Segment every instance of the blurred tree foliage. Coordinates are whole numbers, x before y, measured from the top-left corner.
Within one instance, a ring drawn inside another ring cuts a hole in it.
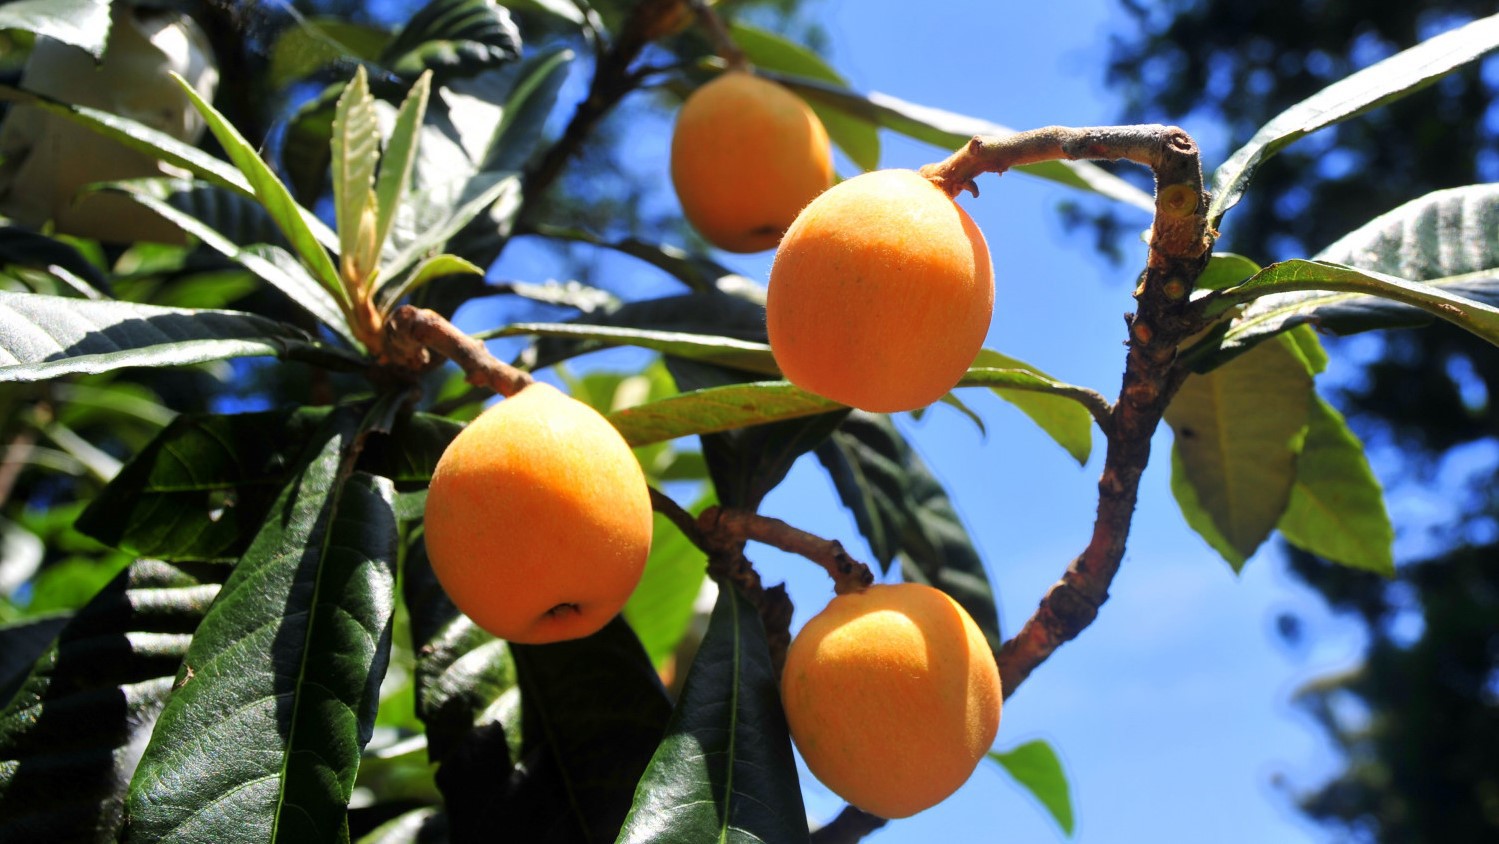
[[[1363,620],[1370,638],[1363,666],[1345,676],[1329,677],[1305,689],[1300,698],[1346,755],[1344,770],[1299,798],[1303,811],[1353,840],[1396,842],[1491,842],[1499,839],[1499,493],[1499,408],[1499,354],[1481,342],[1443,325],[1429,330],[1384,332],[1360,375],[1342,385],[1339,403],[1380,456],[1380,474],[1400,492],[1439,492],[1449,511],[1412,544],[1429,550],[1418,559],[1402,559],[1393,581],[1330,564],[1292,550],[1292,569],[1335,608]],[[1259,125],[1337,79],[1451,26],[1493,12],[1487,0],[1272,0],[1245,4],[1226,0],[1177,0],[1156,4],[1120,0],[1131,24],[1113,37],[1108,84],[1125,97],[1121,118],[1128,121],[1217,121],[1227,130],[1210,157],[1220,159],[1248,139]],[[1416,96],[1346,123],[1287,151],[1258,173],[1255,194],[1232,211],[1232,237],[1218,245],[1264,262],[1317,251],[1370,217],[1433,190],[1499,179],[1499,64],[1492,60],[1445,78]],[[1282,619],[1282,632],[1298,636],[1296,619]]]

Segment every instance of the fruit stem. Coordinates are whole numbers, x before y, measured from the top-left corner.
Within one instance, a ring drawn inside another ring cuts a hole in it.
[[[385,323],[386,361],[415,375],[435,365],[434,353],[455,363],[466,373],[468,383],[492,390],[508,398],[535,381],[530,374],[492,357],[482,342],[464,334],[438,313],[410,305],[402,305],[393,312]]]
[[[811,833],[810,838],[811,844],[855,844],[871,833],[885,826],[889,821],[848,804],[833,820]]]
[[[1188,373],[1175,354],[1179,344],[1209,322],[1190,302],[1190,293],[1210,256],[1215,234],[1207,220],[1208,195],[1204,189],[1198,147],[1183,129],[1162,125],[1076,128],[1053,126],[1001,137],[976,137],[944,161],[923,167],[920,172],[953,197],[965,189],[977,195],[976,176],[986,172],[1002,173],[1016,166],[1060,159],[1128,160],[1150,167],[1156,176],[1156,199],[1147,266],[1135,293],[1137,311],[1127,316],[1128,350],[1120,396],[1109,411],[1109,424],[1101,425],[1107,438],[1105,465],[1099,484],[1098,509],[1090,542],[1043,598],[1035,613],[996,655],[1006,698],[1061,645],[1075,637],[1095,619],[1122,560],[1136,502],[1140,478],[1149,459],[1151,440],[1166,407]]]
[[[686,0],[688,4],[711,39],[717,53],[727,64],[730,71],[746,71],[750,66],[746,56],[733,39],[726,24],[723,20],[706,0]]]

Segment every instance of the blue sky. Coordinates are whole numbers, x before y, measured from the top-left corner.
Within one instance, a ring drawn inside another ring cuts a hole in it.
[[[1039,737],[1054,744],[1070,774],[1081,842],[1314,842],[1327,837],[1295,813],[1285,787],[1307,789],[1336,769],[1334,752],[1290,700],[1305,681],[1355,665],[1363,642],[1357,626],[1330,616],[1315,594],[1291,580],[1273,540],[1237,576],[1184,523],[1169,492],[1168,432],[1156,439],[1124,565],[1097,622],[1034,673],[1006,707],[996,746],[1002,750]],[[1110,122],[1116,110],[1102,85],[1109,32],[1124,23],[1111,0],[1002,5],[982,0],[936,0],[919,6],[892,0],[812,0],[809,7],[831,36],[827,57],[858,91],[876,91],[1022,129],[1051,124],[1086,125]],[[965,396],[989,426],[987,438],[953,410],[939,407],[920,422],[903,417],[901,426],[948,489],[979,546],[998,594],[1004,630],[1012,634],[1085,543],[1091,528],[1103,444],[1082,468],[1016,411],[981,390]],[[986,345],[1041,367],[1060,379],[1116,395],[1124,358],[1124,322],[1144,248],[1134,247],[1131,264],[1115,268],[1094,252],[1086,235],[1065,233],[1055,208],[1069,190],[1019,175],[980,178],[982,197],[961,200],[987,235],[995,266],[997,308]],[[986,762],[965,787],[945,803],[867,838],[880,844],[937,841],[1049,842],[1066,840],[1037,805]],[[840,542],[868,560],[868,551],[814,458],[805,458],[766,503],[763,511]],[[768,582],[789,582],[800,625],[832,596],[820,568],[760,547],[751,554]],[[631,124],[633,169],[665,174],[669,125]],[[915,167],[944,158],[946,152],[886,133],[882,166]],[[836,814],[842,803],[814,781],[804,780],[809,812],[819,822]],[[534,279],[537,255],[519,240],[499,270]],[[1292,649],[1274,635],[1275,617],[1292,611],[1304,622],[1304,643]],[[719,256],[745,275],[764,281],[771,257]],[[1216,126],[1185,126],[1213,150]],[[1346,378],[1353,364],[1335,358],[1326,379]],[[621,273],[639,274],[639,265],[609,264]],[[668,210],[675,202],[665,189],[658,199]],[[642,295],[634,280],[618,288]]]

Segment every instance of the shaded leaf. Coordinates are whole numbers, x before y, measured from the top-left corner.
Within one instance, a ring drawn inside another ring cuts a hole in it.
[[[527,335],[592,341],[600,347],[626,345],[650,349],[669,355],[755,373],[779,375],[768,344],[752,342],[730,338],[678,332],[570,323],[516,323],[497,330],[476,335],[480,339]]]
[[[32,618],[0,626],[0,707],[5,707],[30,673],[33,664],[52,644],[62,630],[71,621],[72,613],[61,613]]]
[[[341,414],[314,439],[322,448],[281,494],[271,516],[233,572],[194,637],[177,684],[130,785],[126,841],[333,841],[348,837],[346,811],[362,748],[370,738],[389,649],[394,603],[395,526],[389,481],[357,473],[345,479],[341,470],[353,433],[352,414]]]
[[[67,374],[92,374],[130,366],[174,366],[243,356],[274,356],[358,362],[320,344],[296,327],[251,314],[233,311],[166,308],[116,301],[86,301],[72,298],[0,291],[0,381],[33,381],[50,379]]]
[[[324,245],[326,239],[320,240],[309,220],[316,220],[313,214],[297,205],[285,186],[260,157],[255,146],[251,145],[225,117],[214,109],[186,80],[174,75],[180,86],[203,117],[210,130],[298,255],[315,277],[342,303],[349,305],[349,294],[343,287],[338,273]]]
[[[664,737],[641,779],[618,842],[736,841],[781,844],[807,840],[807,828],[792,749],[765,634],[755,608],[732,587],[721,589],[706,632]]]
[[[53,39],[86,51],[97,61],[102,60],[111,29],[110,0],[16,0],[0,7],[0,29],[20,29]]]
[[[399,253],[386,264],[384,271],[392,276],[400,274],[428,255],[441,251],[451,238],[482,213],[489,212],[499,228],[508,234],[508,229],[520,208],[520,177],[514,173],[485,172],[475,177],[463,190],[461,201],[449,214],[418,233]]]
[[[1210,226],[1217,229],[1225,212],[1239,201],[1259,164],[1302,137],[1405,96],[1431,84],[1451,72],[1499,47],[1499,15],[1483,18],[1424,41],[1333,84],[1271,119],[1242,147],[1213,173],[1208,220]]]
[[[1373,474],[1361,444],[1337,410],[1319,397],[1311,404],[1309,428],[1297,465],[1296,478],[1287,509],[1276,526],[1288,542],[1320,557],[1355,568],[1373,571],[1387,577],[1394,575],[1393,543],[1394,535],[1379,482]]]
[[[87,259],[74,247],[60,240],[20,227],[0,226],[0,266],[7,265],[27,266],[42,269],[56,266],[62,268],[84,281],[95,290],[108,295],[111,291],[110,281],[99,268]]]
[[[505,101],[501,119],[489,141],[483,156],[479,160],[479,169],[485,171],[519,171],[538,147],[546,121],[553,109],[576,55],[572,50],[557,48],[529,58],[520,65],[518,77]]]
[[[414,78],[427,69],[434,71],[436,83],[440,85],[450,78],[470,76],[487,68],[513,60],[519,56],[521,47],[520,35],[507,10],[492,0],[431,0],[409,19],[381,54],[380,63],[406,78]]]
[[[1478,184],[1430,193],[1380,216],[1338,240],[1316,256],[1317,260],[1345,265],[1416,281],[1428,281],[1499,269],[1499,184]]]
[[[721,280],[731,277],[738,278],[737,274],[705,256],[695,254],[669,244],[652,244],[633,238],[606,240],[582,229],[548,225],[536,225],[526,232],[545,237],[583,243],[613,250],[639,259],[660,269],[696,291],[705,292],[717,289]]]
[[[1171,454],[1171,477],[1170,484],[1173,495],[1188,526],[1237,571],[1241,570],[1247,557],[1230,542],[1217,527],[1213,516],[1201,502],[1196,488],[1187,476],[1179,444],[1173,443]]]
[[[996,395],[1017,407],[1060,445],[1080,464],[1086,463],[1091,452],[1093,417],[1085,405],[1079,402],[1080,389],[1056,380],[1030,364],[988,349],[982,349],[959,386],[988,386]]]
[[[219,590],[223,567],[176,567],[159,561],[140,560],[121,573],[79,611],[44,652],[0,716],[0,837],[7,841],[113,842],[123,823],[124,789],[134,771],[139,749],[151,733],[192,635]]]
[[[980,119],[919,105],[877,92],[860,95],[821,81],[767,71],[766,76],[786,84],[811,102],[821,103],[945,150],[955,150],[965,145],[975,135],[1007,135],[1015,133],[1012,129]],[[1149,211],[1154,212],[1154,202],[1150,195],[1104,169],[1088,162],[1052,161],[1016,167],[1012,170],[1087,191]]]
[[[1258,264],[1244,256],[1233,253],[1215,252],[1210,258],[1207,266],[1197,280],[1196,286],[1197,290],[1215,290],[1230,287],[1244,282],[1262,269]]]
[[[933,585],[953,597],[969,612],[997,654],[1001,641],[997,605],[984,565],[945,490],[887,416],[855,411],[816,453],[828,472],[843,503],[853,514],[877,561],[885,569],[898,560],[905,580]]]
[[[377,27],[332,17],[316,17],[298,16],[270,47],[266,83],[272,90],[280,90],[331,65],[347,61],[352,58],[373,61],[392,37],[391,33]]]
[[[1286,510],[1296,473],[1296,457],[1308,424],[1312,395],[1312,377],[1290,340],[1262,345],[1210,373],[1189,375],[1163,416],[1173,430],[1182,473],[1172,484],[1185,513],[1198,507],[1210,517],[1218,536],[1203,535],[1211,544],[1220,539],[1233,553],[1223,555],[1237,571],[1266,538]],[[1180,485],[1188,484],[1195,494],[1183,502]]]
[[[608,417],[632,447],[667,441],[682,436],[716,432],[845,409],[842,405],[815,395],[784,381],[773,381],[730,385],[688,392],[611,413]]]
[[[752,64],[758,67],[820,81],[837,87],[848,88],[846,80],[813,51],[773,33],[736,21],[730,24],[730,35]],[[866,171],[879,168],[880,146],[877,128],[874,123],[839,109],[814,101],[809,104],[823,124],[831,140],[859,167]]]
[[[672,709],[648,657],[627,624],[618,617],[599,632],[583,639],[547,645],[512,645],[512,651],[519,674],[523,705],[524,775],[509,794],[493,823],[517,839],[530,842],[567,841],[610,841],[616,836],[632,802],[635,787],[662,737]]]
[[[989,759],[999,764],[1020,785],[1040,802],[1067,836],[1071,837],[1076,829],[1068,781],[1059,757],[1049,743],[1041,740],[1032,740],[1007,751],[991,751],[987,754]]]

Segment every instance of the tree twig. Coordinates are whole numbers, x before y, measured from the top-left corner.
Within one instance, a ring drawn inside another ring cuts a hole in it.
[[[1108,442],[1093,533],[1087,546],[1045,595],[1035,613],[997,655],[1006,698],[1061,645],[1075,637],[1095,619],[1123,557],[1142,474],[1150,456],[1150,441],[1168,403],[1188,373],[1176,361],[1177,344],[1202,327],[1202,321],[1187,299],[1209,257],[1214,233],[1205,220],[1208,198],[1203,185],[1198,147],[1188,134],[1175,126],[1146,125],[1138,126],[1080,128],[1048,127],[1003,137],[977,137],[944,161],[920,171],[953,196],[965,189],[977,193],[976,176],[986,172],[1002,173],[1015,166],[1057,159],[1129,160],[1152,168],[1156,179],[1156,206],[1146,270],[1135,292],[1137,312],[1127,316],[1128,352],[1120,397],[1109,411],[1110,423],[1102,426]]]
[[[721,541],[740,543],[751,540],[760,542],[803,557],[822,566],[834,581],[835,593],[839,595],[863,591],[875,580],[868,566],[852,558],[838,541],[825,539],[797,528],[781,520],[740,509],[713,507],[707,509],[698,517],[697,524],[700,531]]]
[[[687,0],[687,4],[692,10],[700,23],[707,32],[718,54],[727,64],[729,69],[742,71],[748,69],[749,63],[745,54],[733,39],[724,21],[706,0]]]
[[[433,353],[452,361],[464,371],[470,384],[490,389],[508,398],[535,381],[530,374],[500,361],[490,354],[484,344],[462,333],[438,313],[410,305],[402,305],[393,312],[385,324],[386,359],[409,373],[420,373],[434,364]]]

